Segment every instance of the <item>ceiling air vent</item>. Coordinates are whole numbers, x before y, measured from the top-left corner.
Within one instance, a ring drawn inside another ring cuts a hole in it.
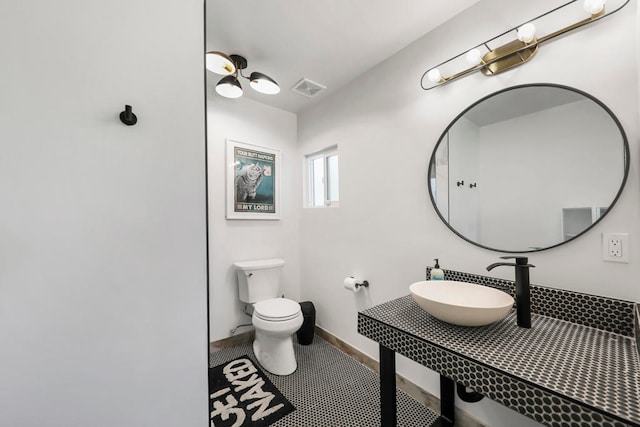
[[[322,85],[312,81],[306,78],[303,78],[295,84],[291,89],[291,91],[310,98],[314,97],[318,94],[326,89],[326,87]]]

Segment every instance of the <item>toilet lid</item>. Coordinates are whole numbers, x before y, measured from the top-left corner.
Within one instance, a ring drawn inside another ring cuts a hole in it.
[[[261,301],[254,304],[254,314],[258,317],[265,320],[281,321],[289,320],[299,315],[301,311],[299,303],[285,298],[275,298]]]

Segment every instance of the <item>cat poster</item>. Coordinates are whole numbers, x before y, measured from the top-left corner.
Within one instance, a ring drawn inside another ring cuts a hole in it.
[[[227,140],[227,219],[279,219],[279,209],[277,185],[279,184],[280,154],[279,150],[254,145],[231,140]]]

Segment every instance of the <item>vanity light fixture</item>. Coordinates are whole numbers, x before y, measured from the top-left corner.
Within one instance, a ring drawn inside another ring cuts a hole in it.
[[[215,89],[218,94],[224,97],[231,98],[237,98],[243,95],[243,90],[238,77],[242,77],[250,81],[250,86],[255,90],[261,93],[270,95],[280,93],[280,86],[271,77],[259,72],[252,72],[249,77],[242,74],[242,70],[246,69],[247,65],[247,60],[243,57],[239,55],[227,55],[218,51],[211,51],[206,53],[206,66],[209,71],[225,76],[217,84]]]
[[[614,4],[610,11],[606,12],[605,7],[606,0],[583,0],[583,12],[572,10],[576,8],[574,4],[580,0],[572,0],[533,19],[523,24],[513,28],[435,66],[427,70],[421,78],[421,87],[425,90],[429,90],[460,78],[478,70],[488,76],[494,75],[520,65],[530,60],[537,51],[539,45],[556,37],[599,20],[616,12],[628,4],[630,0],[609,0]],[[536,36],[536,27],[539,22],[544,29],[548,17],[557,17],[561,19],[568,14],[574,15],[585,12],[590,16],[551,32],[543,36]],[[515,40],[508,41],[515,34]]]

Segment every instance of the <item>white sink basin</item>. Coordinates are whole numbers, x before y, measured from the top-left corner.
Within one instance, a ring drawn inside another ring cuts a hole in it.
[[[452,324],[464,326],[480,326],[490,324],[503,318],[513,306],[514,300],[510,295],[502,291],[489,287],[463,282],[443,280],[433,280],[416,282],[410,285],[410,291],[413,298],[423,309],[433,316],[441,320]]]

